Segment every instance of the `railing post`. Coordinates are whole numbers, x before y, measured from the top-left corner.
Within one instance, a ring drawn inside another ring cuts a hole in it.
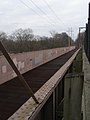
[[[43,108],[43,120],[53,120],[53,94],[52,94],[46,103]]]
[[[71,120],[69,119],[70,117],[70,106],[71,92],[71,87],[70,83],[71,85],[71,80],[67,78],[65,78],[64,85],[64,120]]]
[[[53,120],[55,120],[56,114],[56,95],[54,94],[56,94],[54,89],[53,94]]]
[[[63,99],[64,95],[64,79],[62,79],[58,85],[56,89],[56,120],[59,119],[61,120],[63,117],[63,107],[64,97]],[[58,97],[58,98],[57,99],[57,97]]]
[[[89,5],[89,11],[88,24],[88,59],[90,63],[90,2]]]
[[[84,49],[87,57],[88,55],[88,24],[86,24],[86,28],[84,41]]]

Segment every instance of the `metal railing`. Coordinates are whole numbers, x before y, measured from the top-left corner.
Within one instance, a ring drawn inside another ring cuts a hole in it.
[[[84,43],[84,47],[86,55],[90,63],[90,2],[89,4],[89,12],[88,23],[86,25],[85,38]]]
[[[1,41],[0,42],[0,49],[3,54],[4,55],[8,62],[11,66],[19,78],[20,80],[23,84],[27,90],[31,98],[31,95],[34,100],[35,102],[36,103],[38,104],[39,103],[35,96],[34,95],[33,91],[32,90],[27,83],[24,78],[15,65],[8,53]]]

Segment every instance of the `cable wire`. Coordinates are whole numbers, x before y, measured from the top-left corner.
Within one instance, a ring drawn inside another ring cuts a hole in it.
[[[41,18],[43,17],[45,21],[45,18],[47,18],[47,22],[52,26],[53,26],[55,30],[56,28],[56,24],[55,26],[56,22],[54,24],[48,16],[47,16],[46,12],[45,12],[34,2],[32,1],[34,0],[27,0],[30,2],[37,8],[40,10],[38,11],[40,11],[46,16],[43,16],[37,12],[35,11],[37,10],[35,10],[28,5],[22,0],[18,0],[23,4],[25,4],[23,5],[30,9],[37,15]],[[65,28],[66,30],[66,28],[65,25],[66,26],[62,21],[57,15],[54,11],[46,1],[47,0],[43,0],[48,7],[56,17],[60,22],[61,23],[62,22]]]
[[[41,9],[33,0],[27,0],[29,1],[38,9],[46,16],[48,20],[52,22],[53,24],[57,24],[53,21],[51,21],[53,20],[48,17],[47,16],[46,12]]]
[[[39,14],[37,13],[39,12],[37,12],[33,9],[30,7],[28,6],[30,5],[28,5],[24,2],[22,0],[18,0],[28,8],[30,9],[41,18],[42,17],[44,17]],[[55,26],[55,24],[54,24],[48,20],[48,17],[47,19],[49,24],[53,26],[54,28]],[[35,6],[37,6],[38,9],[44,13],[42,14],[45,14],[36,4],[32,2]],[[45,19],[44,18],[44,20],[45,20]]]
[[[65,28],[65,26],[66,26],[60,18],[58,17],[56,13],[47,2],[46,0],[43,0],[46,5],[47,5],[50,10],[56,17],[60,22],[61,23],[62,22]]]
[[[35,10],[30,7],[24,2],[22,0],[18,0],[28,8],[32,10],[35,14],[39,15],[39,17],[41,17]]]

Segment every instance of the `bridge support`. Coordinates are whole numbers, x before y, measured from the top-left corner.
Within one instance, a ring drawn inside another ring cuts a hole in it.
[[[39,113],[35,118],[35,119],[32,120],[59,120],[60,117],[60,120],[62,119],[63,115],[63,106],[62,102],[63,104],[64,90],[64,80],[63,78],[54,90],[49,98]]]
[[[72,65],[70,70],[69,71],[69,72],[65,78],[64,85],[64,120],[81,120],[81,112],[82,96],[83,84],[83,80],[82,65],[82,53],[81,50],[77,57],[74,61]]]
[[[75,74],[77,75],[73,74],[75,75],[68,75],[65,79],[65,85],[64,96],[65,94],[64,99],[64,120],[81,120],[81,110],[82,96],[83,82],[82,83],[83,77],[83,75],[81,74],[79,75]]]
[[[64,79],[62,79],[58,85],[56,89],[58,89],[58,93],[56,97],[56,100],[58,95],[58,100],[56,101],[59,101],[55,103],[57,103],[56,106],[56,119],[54,120],[62,120],[63,116],[63,109],[64,95]]]
[[[46,103],[43,108],[43,120],[53,120],[53,95],[51,95],[51,96]]]

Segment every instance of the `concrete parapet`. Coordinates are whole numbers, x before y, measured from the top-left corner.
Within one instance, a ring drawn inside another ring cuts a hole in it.
[[[58,48],[46,50],[36,51],[23,53],[13,54],[10,55],[13,61],[20,72],[21,74],[26,72],[36,67],[40,66],[40,65],[45,63],[51,60],[56,58],[57,57],[70,51],[74,49],[76,47],[74,46],[71,47],[69,48],[70,47]],[[8,81],[9,80],[15,77],[16,77],[16,75],[14,71],[13,71],[11,67],[7,61],[4,56],[0,56],[0,84],[1,84]]]

